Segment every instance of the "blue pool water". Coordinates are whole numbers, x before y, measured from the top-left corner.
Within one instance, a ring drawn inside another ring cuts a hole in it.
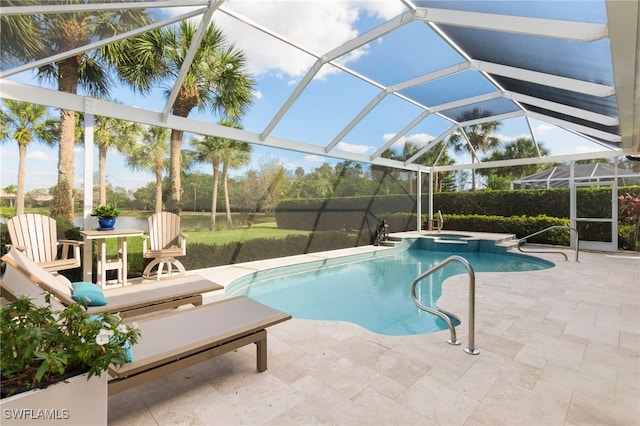
[[[376,257],[295,272],[297,267],[286,267],[266,273],[267,277],[261,278],[260,273],[249,278],[236,280],[226,288],[226,293],[231,296],[243,294],[272,307],[289,313],[298,318],[320,320],[336,320],[352,322],[379,334],[392,335],[407,335],[428,333],[448,328],[442,320],[417,308],[412,300],[410,292],[411,283],[417,276],[448,257],[457,253],[420,250],[400,250],[392,255]],[[496,254],[480,252],[465,252],[459,254],[470,262],[475,272],[509,272],[539,270],[553,267],[552,263],[532,257],[512,254]],[[418,290],[422,303],[428,306],[434,306],[441,294],[441,284],[448,276],[467,272],[461,264],[455,261],[421,281]]]

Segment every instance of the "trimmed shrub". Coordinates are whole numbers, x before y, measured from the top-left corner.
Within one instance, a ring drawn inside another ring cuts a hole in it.
[[[534,217],[524,216],[513,216],[509,217],[495,216],[469,215],[443,215],[444,221],[444,228],[447,230],[470,231],[496,233],[506,233],[515,234],[517,238],[522,238],[552,226],[569,226],[569,220],[542,215]],[[530,238],[528,241],[532,243],[551,244],[568,245],[570,240],[570,231],[565,229],[555,229]]]
[[[186,257],[180,259],[187,270],[232,264],[316,252],[371,244],[371,235],[361,238],[359,234],[340,232],[317,232],[309,236],[299,235],[292,235],[280,240],[270,239],[257,239],[223,245],[210,245],[198,243],[189,245]]]

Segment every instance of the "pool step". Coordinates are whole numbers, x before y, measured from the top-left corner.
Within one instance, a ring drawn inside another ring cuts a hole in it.
[[[505,239],[495,244],[498,247],[504,247],[508,250],[513,248],[517,248],[518,242],[519,244],[519,239],[515,238],[516,237],[512,237],[509,239]]]

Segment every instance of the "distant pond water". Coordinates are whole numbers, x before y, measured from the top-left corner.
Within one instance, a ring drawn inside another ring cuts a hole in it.
[[[145,217],[121,216],[117,218],[116,226],[121,229],[132,229],[147,230],[148,226],[147,218]],[[192,230],[197,228],[208,229],[210,217],[209,215],[199,215],[195,216],[181,217],[181,229],[186,230]],[[81,228],[83,227],[83,217],[76,217],[73,224]],[[94,228],[98,228],[97,218],[92,218],[94,226]]]

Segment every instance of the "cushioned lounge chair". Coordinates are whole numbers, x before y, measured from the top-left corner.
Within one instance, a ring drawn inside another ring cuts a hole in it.
[[[114,394],[164,376],[192,365],[237,349],[252,343],[256,344],[257,360],[257,370],[261,372],[267,370],[267,328],[291,318],[289,314],[274,309],[243,296],[239,296],[188,309],[157,312],[138,319],[137,324],[141,332],[140,340],[132,347],[133,362],[122,365],[112,365],[109,370],[110,380],[108,386],[109,395]],[[5,273],[2,278],[3,296],[5,291],[10,291],[13,298],[25,295],[30,296],[35,304],[41,306],[45,303],[43,290],[30,279],[39,279],[36,274],[25,273],[24,266],[15,260],[16,254],[11,252],[3,257],[7,264]],[[58,300],[51,298],[51,309],[62,310],[65,306]]]
[[[185,310],[179,310],[164,314],[150,316],[136,322],[142,333],[139,342],[132,346],[133,362],[122,365],[112,365],[108,373],[113,379],[109,381],[109,391],[110,395],[158,378],[203,361],[237,349],[252,343],[256,344],[257,358],[257,370],[261,372],[267,370],[267,327],[289,320],[291,316],[243,296],[239,296]]]
[[[104,291],[106,305],[100,306],[87,306],[87,312],[96,314],[106,312],[119,313],[124,317],[133,316],[189,304],[202,305],[202,294],[222,289],[223,287],[207,279],[194,275],[165,280],[159,282],[139,284]],[[19,251],[12,248],[2,259],[8,266],[2,281],[3,290],[14,297],[26,295],[32,298],[41,298],[43,292],[51,292],[62,305],[68,305],[74,302],[73,297],[73,289],[65,278],[61,276],[54,276],[40,267],[34,262]],[[96,284],[96,290],[101,291]]]

